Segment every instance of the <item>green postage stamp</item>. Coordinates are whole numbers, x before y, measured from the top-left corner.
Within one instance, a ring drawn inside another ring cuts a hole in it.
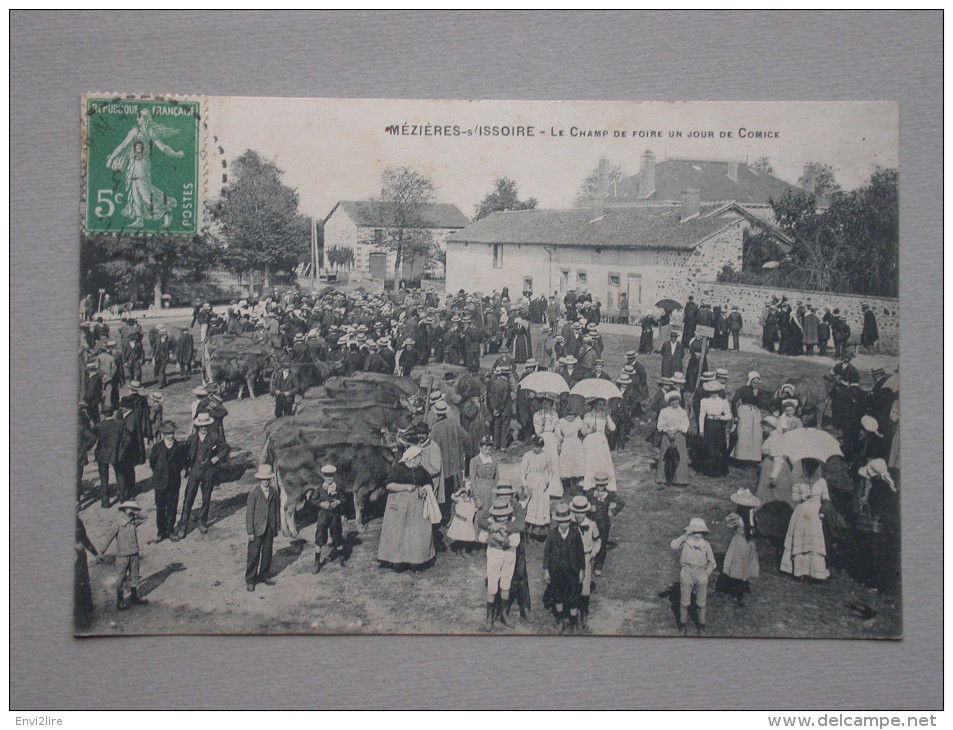
[[[198,231],[201,208],[201,131],[204,123],[202,101],[196,98],[100,96],[83,96],[83,137],[85,168],[84,226],[87,233],[143,232],[193,235]]]

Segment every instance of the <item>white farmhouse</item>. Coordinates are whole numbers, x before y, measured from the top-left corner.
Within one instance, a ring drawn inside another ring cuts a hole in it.
[[[345,247],[354,250],[354,265],[352,270],[379,279],[393,276],[396,253],[383,246],[388,230],[399,226],[393,204],[372,200],[358,201],[338,201],[324,220],[324,248]],[[449,237],[468,225],[469,219],[453,204],[431,203],[420,206],[415,212],[418,219],[416,228],[430,230],[441,251],[446,251],[446,242]],[[403,260],[402,277],[409,279],[419,277],[424,271],[427,262],[421,258],[415,261]],[[431,273],[443,274],[442,270]]]
[[[664,203],[634,207],[602,207],[598,199],[590,209],[506,211],[494,213],[453,234],[448,240],[446,289],[489,292],[507,286],[511,293],[527,290],[561,294],[568,290],[586,290],[601,301],[609,313],[619,307],[620,297],[626,297],[631,312],[650,310],[659,299],[684,297],[696,290],[699,281],[712,281],[725,265],[742,269],[743,231],[753,225],[770,228],[768,224],[737,204],[700,205],[698,190],[686,190],[680,203]]]

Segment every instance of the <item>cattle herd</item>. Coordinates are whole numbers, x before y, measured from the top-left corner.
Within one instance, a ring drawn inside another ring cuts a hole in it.
[[[742,519],[733,556],[737,582],[725,585],[739,597],[747,590],[752,566],[736,568],[758,533],[775,538],[793,561],[794,576],[822,581],[837,552],[850,544],[847,534],[860,534],[882,564],[871,579],[886,588],[895,583],[899,528],[897,494],[899,430],[899,376],[875,370],[872,390],[863,389],[846,350],[829,376],[790,378],[768,392],[759,393],[760,376],[749,372],[745,388],[726,398],[721,373],[707,372],[707,362],[688,363],[688,382],[681,361],[669,368],[653,389],[640,358],[631,350],[617,378],[605,371],[599,309],[587,302],[524,297],[511,301],[507,292],[437,295],[433,290],[374,295],[330,289],[310,294],[292,290],[279,297],[233,302],[220,314],[197,302],[189,324],[178,329],[157,325],[146,335],[134,317],[122,322],[118,332],[91,314],[81,322],[80,354],[81,377],[78,504],[91,488],[104,506],[112,504],[110,470],[123,514],[134,514],[135,466],[167,460],[170,465],[151,485],[171,503],[173,525],[183,476],[207,501],[226,474],[228,458],[201,462],[207,432],[227,443],[227,400],[273,396],[276,416],[264,423],[257,463],[268,467],[277,496],[277,531],[297,538],[296,514],[314,498],[332,466],[344,513],[362,530],[369,520],[385,516],[395,475],[427,439],[435,420],[450,419],[461,436],[455,440],[434,436],[445,452],[426,468],[443,515],[432,520],[438,548],[472,491],[482,444],[498,450],[539,437],[540,467],[560,489],[535,493],[525,467],[512,504],[521,530],[536,498],[546,500],[543,536],[585,532],[584,521],[565,532],[559,510],[581,500],[597,511],[591,472],[609,472],[615,490],[612,456],[592,466],[589,434],[597,430],[614,452],[624,449],[636,425],[657,424],[648,435],[658,448],[658,488],[685,486],[668,462],[689,459],[693,469],[709,474],[719,459],[754,462],[763,472],[756,491],[731,499]],[[819,432],[824,425],[839,440],[838,463],[847,466],[846,484],[828,473],[831,489],[813,466],[813,453],[798,460],[779,451],[773,439],[799,428]],[[162,392],[169,373],[202,375],[190,408],[191,424],[173,424],[163,415]],[[498,473],[492,495],[469,513],[474,542],[498,547],[490,514],[509,514]],[[92,619],[85,554],[77,563],[77,620],[80,627]],[[538,393],[520,386],[521,379],[548,369],[565,380],[565,391]],[[570,473],[562,455],[569,452],[567,423],[577,417],[588,426],[578,432],[584,466]],[[580,398],[568,390],[589,380],[608,380],[619,396]],[[823,534],[804,531],[814,502],[827,520]],[[681,586],[704,611],[704,584],[686,582],[683,571]],[[92,448],[100,479],[92,487],[81,478]],[[151,362],[157,390],[149,395],[143,386],[143,367]],[[755,435],[745,431],[743,407],[753,405]],[[706,422],[724,436],[720,445],[702,436]],[[181,525],[158,538],[184,539],[191,525]],[[77,550],[88,544],[82,522],[77,518]],[[514,588],[528,568],[517,558]],[[684,561],[694,538],[677,545]],[[137,578],[126,571],[119,581],[131,582],[134,597]],[[589,606],[586,586],[573,604]],[[208,509],[198,519],[204,533]],[[756,456],[742,455],[754,443]],[[486,355],[498,356],[488,369]],[[699,361],[697,347],[686,351]]]

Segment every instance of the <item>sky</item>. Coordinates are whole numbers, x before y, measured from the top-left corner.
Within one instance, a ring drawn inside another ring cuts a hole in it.
[[[516,180],[521,198],[536,197],[540,208],[570,208],[582,182],[604,155],[628,175],[638,173],[641,155],[650,148],[658,160],[673,158],[750,162],[767,155],[778,177],[795,185],[806,161],[831,164],[842,187],[849,189],[864,183],[874,166],[899,167],[899,109],[893,102],[606,102],[389,100],[208,97],[208,197],[214,197],[221,188],[223,167],[247,149],[253,149],[284,171],[283,181],[298,191],[300,212],[322,220],[338,200],[367,199],[380,195],[380,175],[386,166],[407,165],[429,177],[436,187],[436,201],[455,204],[469,217],[500,175]],[[512,136],[492,136],[493,126],[509,130]],[[435,135],[434,126],[451,135]]]

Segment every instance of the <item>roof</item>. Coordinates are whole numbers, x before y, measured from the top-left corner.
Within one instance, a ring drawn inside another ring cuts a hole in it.
[[[327,222],[338,208],[343,209],[359,227],[396,227],[394,204],[388,202],[372,200],[363,201],[339,201],[323,221]],[[468,225],[469,220],[454,204],[438,203],[427,203],[420,206],[420,224],[412,227],[434,229],[460,229]]]
[[[639,174],[622,178],[615,186],[615,194],[606,201],[679,201],[685,188],[699,189],[700,200],[712,202],[765,203],[771,198],[778,199],[787,191],[801,193],[802,189],[770,174],[762,174],[753,170],[746,163],[735,162],[671,159],[655,162],[655,192],[644,198],[639,197]],[[737,168],[736,179],[732,180],[733,168]]]
[[[706,239],[739,221],[738,216],[726,217],[724,208],[703,207],[701,215],[680,222],[681,206],[672,205],[663,207],[606,209],[602,217],[592,222],[590,209],[505,211],[496,212],[471,224],[448,238],[448,242],[529,244],[631,249],[690,250]]]

